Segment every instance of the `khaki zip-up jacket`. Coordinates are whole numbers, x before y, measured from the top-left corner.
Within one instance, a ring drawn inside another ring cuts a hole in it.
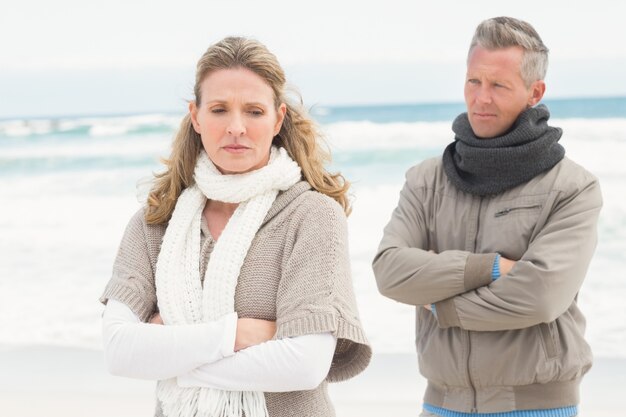
[[[428,381],[424,402],[451,410],[484,413],[564,407],[579,404],[579,382],[592,364],[591,350],[584,338],[585,320],[577,305],[576,298],[585,276],[597,242],[596,228],[602,200],[597,178],[566,157],[550,170],[521,185],[497,195],[480,197],[460,191],[447,179],[440,159],[426,161],[408,171],[398,204],[388,224],[373,263],[373,268],[380,292],[389,298],[416,306],[416,340],[420,371]],[[518,262],[507,275],[492,282],[492,268],[497,253]],[[421,306],[435,304],[436,316]]]

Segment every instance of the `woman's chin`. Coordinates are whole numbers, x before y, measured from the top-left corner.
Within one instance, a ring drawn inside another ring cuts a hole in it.
[[[255,164],[248,161],[221,161],[217,163],[214,162],[215,165],[220,172],[225,175],[232,175],[241,174],[253,171],[262,168],[265,164]]]

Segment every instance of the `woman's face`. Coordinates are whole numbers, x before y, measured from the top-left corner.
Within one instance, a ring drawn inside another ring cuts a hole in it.
[[[194,101],[190,103],[189,108],[194,129],[201,137],[203,146],[210,159],[223,174],[243,173],[261,168],[268,163],[271,144],[273,139],[279,132],[286,112],[286,106],[283,102],[276,110],[272,88],[261,77],[247,69],[238,68],[217,70],[209,74],[200,84],[201,102],[198,107]]]

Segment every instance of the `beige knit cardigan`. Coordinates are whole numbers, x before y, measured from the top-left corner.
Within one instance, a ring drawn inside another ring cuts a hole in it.
[[[302,181],[278,195],[253,241],[241,269],[235,295],[235,308],[240,318],[253,318],[277,321],[277,339],[330,331],[338,340],[330,371],[325,381],[314,390],[279,393],[264,393],[270,417],[305,416],[327,417],[336,415],[327,393],[327,383],[345,380],[356,375],[366,368],[371,358],[371,350],[359,320],[350,273],[346,218],[340,206],[331,198],[312,190],[307,182]],[[143,208],[136,213],[127,226],[114,264],[112,276],[100,300],[104,303],[110,298],[126,303],[142,321],[147,321],[157,308],[154,272],[166,225],[146,225]],[[202,227],[200,275],[202,278],[215,243],[203,221]],[[157,401],[156,416],[163,416]]]

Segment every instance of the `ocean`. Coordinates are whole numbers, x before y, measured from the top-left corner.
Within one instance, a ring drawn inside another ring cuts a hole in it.
[[[162,167],[158,159],[168,156],[171,141],[182,115],[167,113],[128,115],[0,120],[0,346],[52,345],[99,348],[101,307],[98,298],[109,278],[117,247],[127,222],[140,205],[136,186]],[[451,120],[465,108],[461,103],[443,104],[386,105],[342,107],[312,106],[311,113],[320,124],[333,155],[332,170],[341,171],[352,183],[353,214],[349,218],[350,244],[353,278],[362,321],[376,352],[414,352],[414,308],[384,298],[378,294],[370,264],[384,227],[396,203],[406,170],[424,159],[439,155],[452,139]],[[599,99],[570,99],[546,101],[552,113],[551,124],[565,130],[561,141],[568,155],[600,178],[604,197],[604,205],[599,226],[599,244],[578,301],[587,317],[587,335],[596,356],[626,358],[626,309],[622,303],[626,296],[626,281],[622,277],[626,262],[626,98]]]

